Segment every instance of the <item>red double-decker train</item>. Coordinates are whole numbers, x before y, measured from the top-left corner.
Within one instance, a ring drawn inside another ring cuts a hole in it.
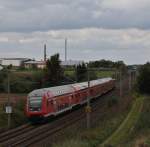
[[[34,118],[46,118],[50,116],[55,116],[66,111],[71,109],[75,106],[77,105],[81,105],[87,102],[87,98],[88,96],[92,99],[101,96],[101,95],[106,93],[111,90],[115,87],[115,80],[111,78],[102,78],[104,79],[99,79],[91,81],[90,80],[90,84],[88,87],[88,82],[77,83],[73,84],[66,85],[53,87],[40,89],[35,90],[30,93],[29,94],[27,98],[26,107],[26,113],[27,117],[31,119]]]

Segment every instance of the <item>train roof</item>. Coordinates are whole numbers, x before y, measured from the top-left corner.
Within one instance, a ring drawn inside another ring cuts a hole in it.
[[[69,93],[75,92],[75,91],[84,89],[88,88],[88,82],[81,82],[83,83],[68,84],[70,85],[57,86],[48,88],[44,88],[35,90],[28,94],[30,95],[27,96],[32,97],[37,97],[37,96],[41,97],[45,95],[49,97],[53,97]],[[90,87],[105,83],[111,80],[114,80],[111,78],[102,78],[104,79],[99,79],[90,81]]]

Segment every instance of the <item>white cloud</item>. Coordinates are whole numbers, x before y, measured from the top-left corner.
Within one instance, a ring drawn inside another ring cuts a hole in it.
[[[149,59],[148,55],[150,46],[149,39],[150,41],[150,21],[149,19],[150,15],[149,11],[150,7],[150,0],[77,0],[27,0],[0,0],[0,53],[1,57],[8,56],[21,56],[32,57],[34,56],[40,59],[42,56],[43,48],[43,44],[47,43],[49,55],[58,52],[61,54],[61,58],[64,59],[64,38],[68,38],[68,58],[80,59],[82,60],[83,58],[87,60],[94,59],[107,58],[115,60],[117,59],[124,59],[127,63],[142,62]]]
[[[68,37],[68,59],[91,60],[102,59],[104,58],[114,60],[125,60],[126,63],[143,63],[146,59],[148,62],[149,58],[148,53],[150,50],[150,42],[149,44],[150,36],[150,31],[146,30],[132,29],[123,29],[115,30],[117,29],[83,28],[85,29],[63,30],[59,30],[55,31],[50,30],[46,32],[42,32],[22,33],[0,33],[0,39],[1,43],[0,47],[1,57],[4,57],[7,53],[7,56],[14,57],[27,57],[40,59],[43,58],[43,44],[45,43],[47,44],[48,56],[58,52],[61,56],[61,59],[64,59],[64,39]]]
[[[31,1],[23,0],[0,0],[0,32],[27,32],[42,31],[66,29],[78,29],[90,27],[92,28],[95,27],[110,29],[131,28],[135,28],[150,29],[150,21],[149,19],[150,15],[149,11],[150,7],[150,1],[148,0],[91,0],[78,0],[74,1],[66,0],[29,0]]]
[[[6,37],[0,37],[0,42],[8,42],[8,38]]]

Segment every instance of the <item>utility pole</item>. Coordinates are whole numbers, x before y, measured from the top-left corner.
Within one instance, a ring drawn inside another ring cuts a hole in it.
[[[47,55],[46,54],[46,44],[44,44],[44,61],[46,62]]]
[[[10,128],[11,120],[11,112],[10,99],[10,83],[9,70],[8,73],[7,86],[8,98],[7,102],[8,101],[7,107],[6,108],[6,112],[8,115],[8,130]]]
[[[91,128],[90,127],[90,122],[91,116],[90,115],[91,111],[90,100],[90,79],[89,68],[87,68],[87,72],[88,82],[88,91],[87,104],[86,110],[87,116],[86,114],[87,118],[87,129]]]
[[[75,78],[76,84],[78,82],[78,78],[77,71],[77,66],[75,66]]]
[[[132,80],[131,77],[131,71],[129,69],[129,91],[130,91],[132,86],[131,85]]]
[[[65,40],[65,61],[67,61],[67,37]]]
[[[120,97],[122,97],[122,73],[120,69]]]

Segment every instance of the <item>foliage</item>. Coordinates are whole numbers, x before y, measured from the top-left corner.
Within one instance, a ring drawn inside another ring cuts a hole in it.
[[[97,77],[100,78],[109,77],[113,77],[114,75],[114,71],[96,71]]]
[[[144,98],[137,98],[130,112],[124,121],[119,127],[112,135],[113,136],[109,136],[111,137],[107,139],[103,144],[103,145],[107,144],[111,144],[115,146],[116,146],[120,143],[124,141],[125,139],[129,134],[130,133],[131,133],[133,127],[134,127],[138,120],[141,113],[142,105],[143,107]]]
[[[109,99],[108,103],[108,107],[112,107],[114,105],[118,104],[118,100],[119,101],[117,96],[112,97],[111,99]]]
[[[10,80],[10,92],[15,93],[27,93],[33,90],[34,89],[40,88],[42,85],[42,81],[43,73],[41,72],[35,72],[31,74],[26,74],[14,72],[10,72],[9,74]],[[3,78],[1,79],[0,77],[0,83],[1,81],[0,86],[1,87],[0,90],[2,92],[7,92],[7,85],[8,83],[7,74],[5,71],[3,74]]]
[[[145,93],[150,94],[150,63],[147,63],[141,67],[139,71],[139,75],[137,79],[137,88],[141,93]]]
[[[96,115],[96,117],[92,117],[96,120],[96,125],[94,122],[93,127],[89,128],[91,129],[85,129],[82,125],[82,129],[79,128],[77,124],[77,126],[71,130],[71,128],[68,128],[68,133],[65,132],[64,134],[66,135],[66,140],[62,143],[58,143],[53,146],[54,147],[61,147],[62,145],[66,146],[69,145],[69,147],[74,147],[74,143],[70,142],[72,139],[76,141],[76,137],[78,141],[76,145],[78,147],[80,147],[80,142],[85,143],[83,144],[87,143],[87,147],[89,146],[92,147],[96,147],[110,136],[120,125],[126,117],[127,116],[129,111],[130,111],[129,104],[126,98],[125,97],[122,99],[118,99],[118,105],[114,105],[111,107],[107,107],[107,105],[110,99],[115,98],[114,95],[112,96],[105,100],[104,106],[103,104],[102,108],[102,112],[100,111],[99,115]],[[121,102],[124,100],[124,103]],[[74,134],[74,135],[71,134],[75,133]],[[69,133],[69,137],[68,135]],[[131,100],[130,101],[131,103]],[[119,106],[120,105],[122,106]],[[76,129],[77,128],[79,129]],[[72,131],[73,130],[75,131]]]
[[[120,145],[123,147],[136,146],[144,145],[143,146],[149,145],[147,147],[150,145],[150,118],[149,120],[150,112],[150,101],[149,96],[144,98],[144,104],[142,109],[141,114],[138,121],[134,127],[133,126],[132,131],[130,135],[128,135],[128,137],[124,139],[124,144]]]
[[[71,140],[67,142],[62,143],[61,147],[91,147],[89,144],[83,141],[79,140],[72,140],[74,139]],[[60,147],[60,145],[54,144],[53,147]]]
[[[56,55],[51,56],[51,58],[47,60],[46,64],[46,68],[44,72],[45,72],[44,79],[44,81],[45,85],[43,86],[48,86],[61,85],[61,81],[63,76],[63,71],[60,64],[61,61],[59,59],[59,54],[54,54]]]
[[[3,83],[3,81],[7,76],[7,72],[6,74],[5,70],[1,70],[3,71],[0,71],[0,92],[4,91],[4,87],[2,83]]]
[[[11,128],[13,128],[23,124],[27,122],[27,119],[25,115],[24,116],[25,101],[23,100],[19,100],[21,101],[18,101],[16,105],[13,105],[13,112],[11,116]],[[0,109],[0,119],[1,117],[0,122],[0,128],[7,128],[7,114],[5,113],[5,109],[3,106],[3,109]]]
[[[120,69],[122,67],[126,67],[126,66],[123,61],[119,61],[115,62],[108,60],[107,60],[101,59],[103,60],[96,61],[92,61],[89,63],[89,67],[92,68],[113,68]]]
[[[104,67],[102,68],[110,68],[114,67],[114,62],[110,61],[111,60],[107,60],[101,59],[103,60],[95,61],[91,61],[89,64],[90,67],[100,68]]]
[[[76,69],[76,76],[77,82],[86,81],[87,81],[87,68],[85,64],[83,62],[82,64],[77,66]]]
[[[13,123],[18,126],[21,125],[22,125],[22,124],[27,122],[27,119],[24,113],[25,111],[24,112],[25,104],[25,100],[21,100],[19,101],[18,101],[14,108],[12,117],[13,119]]]

